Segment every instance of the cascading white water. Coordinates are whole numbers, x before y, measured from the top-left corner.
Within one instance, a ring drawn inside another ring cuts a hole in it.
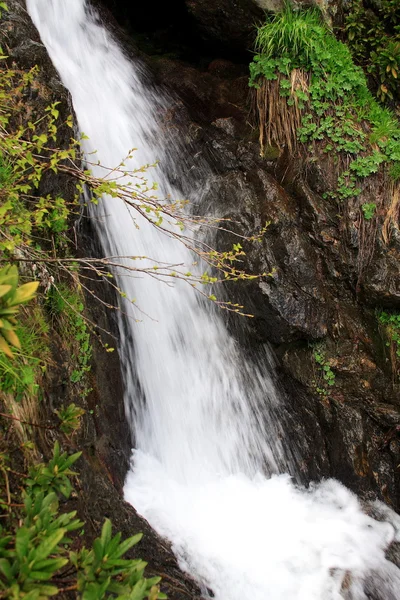
[[[197,297],[190,287],[177,280],[172,287],[147,276],[125,279],[121,284],[135,304],[123,303],[130,319],[121,319],[121,356],[126,368],[126,400],[128,408],[134,403],[136,448],[125,490],[127,498],[163,536],[169,537],[182,566],[191,572],[203,583],[212,588],[218,600],[289,600],[333,600],[347,597],[356,600],[366,599],[363,589],[375,572],[385,579],[383,599],[396,598],[396,581],[400,582],[398,570],[385,560],[384,550],[399,532],[393,525],[374,521],[363,513],[355,496],[333,480],[307,491],[296,488],[287,475],[272,475],[269,479],[261,472],[276,473],[289,459],[290,453],[279,440],[279,401],[270,376],[246,360],[216,312]],[[170,139],[158,130],[158,116],[171,102],[163,93],[156,94],[145,85],[143,69],[139,63],[131,64],[84,0],[27,0],[28,10],[66,87],[71,93],[80,129],[89,137],[83,148],[88,154],[96,150],[99,162],[110,167],[118,165],[133,147],[139,148],[128,167],[133,169],[160,160],[161,166],[154,173],[164,196],[179,197],[179,191],[172,189],[162,171],[163,157],[171,150]],[[188,265],[193,272],[191,253],[182,245],[136,217],[119,199],[106,198],[94,212],[105,251],[114,256],[148,256],[154,261]],[[145,401],[136,402],[138,383]],[[104,176],[100,166],[93,169]],[[179,148],[172,150],[178,158]]]

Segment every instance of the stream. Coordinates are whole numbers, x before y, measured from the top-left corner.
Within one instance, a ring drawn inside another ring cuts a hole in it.
[[[400,571],[385,558],[385,551],[393,540],[400,541],[400,522],[378,522],[364,513],[356,496],[334,479],[299,488],[288,473],[295,473],[298,457],[280,421],[280,396],[273,379],[273,359],[266,348],[264,360],[250,360],[228,331],[219,310],[183,280],[166,276],[163,268],[158,277],[116,268],[114,274],[128,300],[121,299],[119,351],[125,374],[125,405],[136,442],[125,486],[125,497],[157,532],[170,541],[182,569],[192,574],[208,595],[210,589],[217,600],[362,600],[373,597],[388,600],[399,598]],[[87,135],[82,146],[96,176],[105,177],[104,165],[113,168],[125,161],[124,170],[134,171],[145,165],[158,164],[134,175],[142,186],[144,176],[151,186],[156,180],[159,198],[181,199],[183,193],[169,184],[167,157],[188,181],[191,175],[177,145],[162,125],[162,116],[174,102],[162,89],[155,89],[141,61],[130,59],[85,0],[27,0],[27,7],[52,60],[72,98],[79,129]],[[137,257],[120,259],[128,266],[151,269],[154,264],[180,265],[199,276],[207,269],[188,248],[167,231],[161,231],[119,198],[105,197],[90,209],[106,256]],[[201,203],[203,190],[194,180],[190,200]],[[209,166],[201,164],[206,179]],[[137,148],[126,162],[132,148]]]

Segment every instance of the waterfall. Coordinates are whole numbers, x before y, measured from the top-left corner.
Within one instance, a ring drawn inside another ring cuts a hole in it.
[[[377,522],[364,514],[356,497],[336,481],[330,480],[305,490],[295,486],[285,471],[296,461],[279,422],[279,396],[269,373],[268,355],[263,366],[250,362],[224,325],[220,313],[180,279],[168,284],[149,276],[124,277],[117,271],[119,284],[134,303],[121,300],[124,316],[120,316],[121,360],[124,366],[127,414],[131,416],[136,445],[125,488],[126,497],[160,534],[170,539],[182,568],[192,573],[205,588],[211,588],[217,600],[327,600],[368,598],[364,592],[379,577],[381,598],[395,598],[399,577],[397,569],[385,559],[385,550],[400,530],[388,522]],[[172,156],[175,166],[188,181],[187,163],[161,124],[162,116],[173,102],[164,92],[152,89],[140,61],[131,62],[85,0],[27,0],[27,8],[72,99],[80,130],[89,137],[82,143],[85,153],[111,168],[121,163],[133,147],[138,148],[125,166],[131,170],[159,161],[159,166],[147,171],[146,178],[158,181],[161,197],[180,198],[181,192],[170,185],[165,166]],[[105,197],[91,212],[107,255],[145,257],[139,263],[148,266],[160,261],[202,271],[202,265],[193,266],[191,250],[158,230],[116,198]],[[201,200],[202,190],[193,182],[191,200]],[[94,173],[105,176],[101,166],[93,166]]]

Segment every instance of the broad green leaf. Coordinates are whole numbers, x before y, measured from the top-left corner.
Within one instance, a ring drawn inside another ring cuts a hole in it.
[[[8,356],[9,358],[13,358],[14,355],[13,354],[9,346],[4,338],[0,335],[0,352],[2,352]]]
[[[2,320],[2,324],[1,329],[6,330],[4,331],[9,331],[13,329],[13,327],[11,323],[9,318],[3,318]]]
[[[106,551],[106,552],[110,557],[114,556],[114,552],[118,549],[120,542],[121,538],[121,534],[119,531],[111,540],[107,546]]]
[[[147,586],[146,581],[142,579],[136,583],[129,597],[130,599],[131,600],[142,600],[142,599],[145,595],[146,590]]]
[[[40,596],[40,593],[38,589],[34,590],[33,590],[23,596],[24,600],[38,600]]]
[[[110,519],[106,519],[102,528],[101,537],[102,538],[100,538],[104,548],[109,542],[111,538],[112,529],[112,525]]]
[[[12,286],[2,284],[4,285],[0,285],[0,297],[2,297],[12,289]]]
[[[93,548],[96,560],[99,562],[101,561],[104,555],[104,547],[100,539],[98,538],[94,540],[93,544]]]
[[[101,600],[102,596],[101,594],[100,596],[100,586],[96,583],[89,583],[84,591],[82,595],[82,600]]]
[[[21,344],[19,339],[17,335],[14,330],[7,330],[3,328],[2,330],[2,334],[8,343],[19,349],[21,349]]]
[[[10,316],[15,315],[18,313],[18,307],[6,307],[4,308],[0,308],[0,313],[2,317],[6,316]]]
[[[47,581],[52,578],[53,575],[55,571],[48,571],[42,570],[44,571],[31,571],[29,577],[34,580],[41,581]]]
[[[135,545],[142,539],[143,535],[144,534],[138,534],[136,535],[131,537],[121,543],[118,548],[116,552],[113,553],[113,557],[119,558],[123,556],[129,549]]]
[[[0,572],[9,580],[13,579],[12,578],[12,573],[11,566],[8,560],[4,558],[0,558]]]
[[[75,453],[67,458],[64,464],[64,468],[68,468],[78,460],[82,454],[81,450],[80,452]]]
[[[67,530],[64,529],[59,529],[49,536],[40,544],[36,550],[35,557],[35,561],[45,560],[49,555],[57,546],[64,536]]]
[[[17,531],[16,536],[16,541],[15,548],[17,556],[21,561],[28,554],[30,542],[30,532],[26,527],[22,527]]]
[[[36,571],[47,570],[52,569],[50,570],[56,571],[60,569],[68,563],[68,559],[60,558],[53,558],[55,559],[49,558],[51,559],[47,559],[39,561],[35,561],[34,567]]]
[[[36,583],[30,583],[25,586],[27,590],[37,593],[38,591],[38,596],[32,596],[32,598],[39,598],[42,596],[54,596],[58,594],[59,590],[56,586],[50,585],[39,585]],[[24,596],[24,600],[28,597]]]
[[[36,281],[34,282],[30,282],[23,285],[18,288],[13,296],[9,302],[9,306],[14,306],[21,303],[28,301],[32,299],[40,283]]]

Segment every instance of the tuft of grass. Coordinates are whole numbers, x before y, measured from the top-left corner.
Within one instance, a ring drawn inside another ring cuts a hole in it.
[[[258,29],[255,44],[256,51],[268,58],[276,58],[287,54],[293,61],[300,57],[310,62],[313,52],[313,47],[315,40],[324,36],[326,30],[323,24],[322,15],[318,9],[312,9],[305,11],[298,11],[293,9],[287,1],[282,11],[268,18],[267,22]]]

